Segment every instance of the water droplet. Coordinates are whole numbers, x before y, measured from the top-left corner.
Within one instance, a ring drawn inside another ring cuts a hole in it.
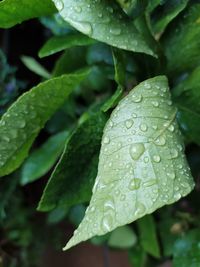
[[[116,36],[121,34],[121,29],[119,28],[111,28],[110,31],[111,34],[116,35]]]
[[[126,197],[123,193],[120,198],[121,201],[123,201],[127,198]]]
[[[162,136],[158,137],[155,141],[155,144],[161,146],[165,145],[166,143],[166,139]]]
[[[115,12],[114,11],[112,7],[107,7],[107,10],[111,13]]]
[[[178,192],[174,194],[174,198],[176,201],[180,199],[182,197],[180,193]]]
[[[5,125],[5,121],[1,121],[1,126],[4,126]]]
[[[113,201],[111,200],[107,200],[104,204],[104,208],[105,210],[109,210],[110,209],[115,210],[115,206]]]
[[[63,9],[64,7],[64,4],[62,0],[57,0],[55,3],[56,7],[60,13]]]
[[[135,118],[137,118],[137,114],[136,113],[132,113],[132,117]]]
[[[106,232],[111,231],[113,223],[113,219],[111,215],[109,214],[107,215],[105,215],[102,221],[102,228],[103,232]]]
[[[132,121],[134,120],[129,119],[125,121],[125,125],[127,129],[131,128],[134,122]]]
[[[168,128],[169,131],[172,132],[174,131],[174,126],[172,125],[171,124]]]
[[[176,176],[175,173],[167,173],[167,176],[172,179],[174,180]]]
[[[149,127],[145,124],[141,124],[140,126],[140,130],[144,132],[146,132],[148,128]]]
[[[148,163],[149,162],[149,158],[147,157],[145,157],[144,160],[145,163]]]
[[[19,121],[17,125],[18,125],[19,128],[24,128],[26,125],[26,121],[22,120],[20,121]]]
[[[103,17],[103,14],[102,13],[98,13],[98,17],[101,18]]]
[[[167,104],[170,106],[172,105],[172,101],[170,100],[166,102],[168,103]]]
[[[171,158],[173,159],[178,157],[178,151],[176,149],[172,149],[171,152]]]
[[[159,155],[154,155],[153,157],[153,161],[158,163],[159,161],[160,163],[161,159]]]
[[[82,8],[79,6],[74,6],[74,8],[75,12],[80,13],[82,12]]]
[[[135,214],[137,216],[141,216],[145,213],[146,209],[146,208],[142,203],[138,202],[136,205],[136,209]]]
[[[134,160],[137,160],[141,157],[145,150],[144,144],[140,143],[136,143],[131,145],[129,150],[131,158]]]
[[[152,105],[155,107],[158,107],[159,106],[159,102],[157,101],[152,101]]]
[[[151,89],[151,85],[145,82],[144,86],[148,89]]]
[[[10,137],[6,135],[2,135],[1,138],[3,141],[10,142]]]
[[[107,136],[105,136],[103,140],[104,144],[109,144],[110,142],[110,138]]]
[[[80,31],[85,34],[91,36],[93,32],[92,26],[89,22],[83,21],[71,21],[72,26],[73,26]]]
[[[149,180],[143,183],[144,186],[147,187],[152,186],[156,184],[157,184],[157,180],[156,179],[153,179]]]
[[[132,100],[133,102],[138,103],[142,101],[142,95],[137,95],[133,94],[132,96]]]
[[[135,178],[131,180],[129,184],[129,189],[132,190],[136,190],[140,188],[141,180],[142,179],[136,178]]]

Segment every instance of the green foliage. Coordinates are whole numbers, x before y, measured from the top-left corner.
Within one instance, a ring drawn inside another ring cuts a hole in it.
[[[136,87],[124,98],[119,103],[112,113],[104,129],[97,176],[93,190],[93,194],[86,215],[74,235],[64,249],[67,249],[82,241],[86,240],[96,235],[101,235],[111,231],[117,227],[131,222],[138,219],[146,214],[151,213],[164,205],[173,203],[189,193],[193,188],[193,180],[191,176],[190,171],[183,153],[183,146],[179,129],[176,120],[176,108],[172,106],[166,78],[162,76],[158,76],[141,83]],[[134,203],[134,206],[130,206],[129,203]],[[88,231],[88,227],[93,229]],[[138,112],[140,106],[142,109]],[[123,192],[120,188],[124,188]]]
[[[27,156],[29,150],[34,140],[47,121],[60,106],[62,105],[73,89],[88,73],[88,72],[81,74],[64,75],[58,78],[51,79],[37,86],[21,96],[8,110],[2,117],[0,123],[0,153],[1,157],[0,168],[0,176],[8,174],[18,168]],[[51,100],[51,105],[47,102]]]
[[[0,4],[0,27],[3,28],[8,28],[29,19],[38,17],[52,14],[55,12],[55,8],[53,5],[51,0],[42,0],[44,1],[36,0],[2,0]]]
[[[41,267],[46,247],[53,247],[61,251],[63,245],[63,229],[73,237],[67,242],[66,249],[88,239],[91,244],[104,247],[106,267],[108,250],[126,250],[131,267],[171,266],[176,267],[199,267],[200,213],[199,189],[200,101],[200,1],[176,0],[115,0],[111,1],[101,0],[34,0],[2,0],[0,4],[0,27],[13,29],[0,31],[2,51],[0,49],[0,177],[0,251],[0,265],[11,267]],[[71,224],[77,228],[72,236]],[[196,183],[195,190],[188,196],[194,187]],[[28,23],[24,22],[36,18]]]

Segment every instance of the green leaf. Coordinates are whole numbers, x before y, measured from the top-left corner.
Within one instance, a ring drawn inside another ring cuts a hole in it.
[[[13,26],[26,20],[42,16],[45,16],[53,14],[56,10],[51,0],[4,0],[0,2],[0,28],[9,28]]]
[[[21,180],[21,184],[24,185],[28,183],[32,182],[38,179],[48,172],[53,166],[56,162],[62,151],[67,137],[69,133],[64,131],[64,132],[59,133],[51,137],[38,149],[33,152],[28,158],[25,162],[22,169]]]
[[[75,71],[86,66],[86,62],[85,58],[86,48],[84,47],[73,47],[69,49],[68,49],[60,56],[56,62],[56,63],[52,72],[52,75],[55,77],[62,75],[66,73],[70,73]]]
[[[173,91],[174,101],[177,106],[179,111],[178,118],[181,127],[183,132],[187,139],[187,141],[191,141],[200,144],[200,134],[199,136],[200,128],[199,122],[200,120],[200,67],[198,67],[184,80],[179,83],[174,89]]]
[[[111,234],[109,238],[108,243],[109,246],[114,248],[127,249],[134,246],[135,245],[137,241],[137,237],[131,227],[127,226],[123,226],[114,230]]]
[[[101,113],[96,113],[92,115],[86,113],[81,118],[79,124],[70,137],[67,142],[63,153],[51,176],[49,181],[44,191],[37,210],[43,211],[47,211],[59,206],[69,207],[75,204],[86,202],[90,199],[93,184],[96,176],[101,136],[102,138],[103,128],[107,118]]]
[[[118,5],[113,2],[112,4],[105,0],[99,1],[86,0],[82,0],[78,2],[71,0],[60,0],[62,1],[53,0],[62,17],[70,24],[79,31],[90,37],[99,41],[104,42],[115,47],[136,52],[140,52],[155,56],[153,52],[147,45],[143,37],[137,30],[134,26],[132,21],[125,15]]]
[[[146,254],[142,247],[140,245],[136,245],[138,246],[135,246],[129,250],[129,260],[133,267],[142,267],[146,266],[147,255]]]
[[[30,70],[40,76],[44,78],[49,79],[51,75],[50,74],[42,65],[33,58],[28,56],[22,56],[21,59],[25,66]]]
[[[159,10],[153,17],[152,22],[152,28],[155,35],[156,33],[157,37],[158,38],[162,34],[167,26],[180,12],[184,10],[188,3],[188,0],[173,0],[169,1],[165,1],[164,4],[160,5]]]
[[[2,117],[0,123],[0,177],[10,173],[19,167],[26,157],[31,146],[39,132],[44,126],[47,121],[64,102],[75,86],[79,84],[88,74],[89,71],[78,74],[64,75],[60,77],[52,79],[38,85],[22,95],[8,110]]]
[[[96,235],[101,235],[111,231],[116,228],[134,221],[143,216],[150,213],[163,206],[177,201],[182,197],[188,194],[193,188],[193,180],[183,152],[183,145],[180,132],[176,120],[176,109],[172,105],[166,77],[162,76],[158,76],[141,83],[131,91],[125,98],[121,100],[111,116],[105,127],[99,159],[98,173],[93,190],[93,194],[86,215],[73,236],[64,249],[67,249],[75,245]]]
[[[106,112],[110,109],[114,107],[115,107],[115,106],[119,101],[122,97],[123,93],[123,91],[122,87],[118,86],[118,87],[114,94],[106,101],[102,107],[102,111],[105,112]]]
[[[85,46],[90,45],[95,43],[96,42],[92,39],[82,34],[77,33],[77,34],[72,33],[74,34],[70,34],[63,36],[55,36],[49,39],[40,50],[39,53],[39,57],[43,58],[44,57],[51,55],[66,49],[69,48],[76,46]]]
[[[199,247],[200,233],[199,229],[196,229],[189,232],[184,236],[177,240],[174,246],[173,252],[174,251],[173,267],[199,267],[200,259]]]
[[[168,70],[172,73],[178,73],[191,70],[199,65],[200,59],[199,46],[200,48],[200,4],[196,4],[188,8],[182,17],[176,25],[172,25],[170,29],[164,36],[163,40],[163,44],[168,62]]]
[[[146,216],[138,220],[137,223],[139,229],[140,235],[140,239],[141,245],[146,252],[155,257],[159,258],[160,256],[160,250],[157,238],[155,223],[152,215],[146,215]]]
[[[123,87],[121,88],[125,87],[126,81],[126,66],[124,52],[118,49],[114,49],[113,47],[112,52],[113,58],[115,70],[115,80],[119,86]]]

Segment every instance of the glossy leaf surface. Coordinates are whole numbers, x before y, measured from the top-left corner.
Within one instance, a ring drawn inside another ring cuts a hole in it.
[[[29,150],[34,140],[47,121],[64,102],[72,91],[74,87],[80,83],[85,78],[89,71],[79,74],[64,75],[60,77],[52,79],[38,85],[22,95],[8,110],[2,117],[0,123],[0,177],[8,174],[18,168],[27,156]]]
[[[51,0],[4,0],[0,2],[0,27],[3,28],[8,28],[29,19],[53,14],[56,10]]]
[[[69,48],[76,46],[86,46],[94,43],[96,42],[92,39],[87,37],[87,36],[80,34],[69,34],[65,36],[55,36],[49,39],[40,50],[39,53],[39,57],[45,57],[56,53],[66,49]]]
[[[63,153],[56,167],[55,168],[45,189],[37,210],[46,211],[50,210],[58,206],[62,206],[69,207],[75,204],[81,203],[89,200],[91,196],[93,186],[96,175],[98,162],[98,158],[100,147],[100,143],[106,118],[101,112],[93,115],[86,114],[80,119],[84,121],[78,125],[67,142]]]
[[[123,99],[119,103],[113,112],[105,127],[100,154],[98,170],[98,174],[93,189],[93,195],[91,199],[90,204],[86,211],[86,215],[71,239],[64,249],[67,249],[75,245],[96,235],[102,235],[118,227],[129,223],[147,214],[151,213],[162,206],[173,203],[189,193],[193,187],[193,180],[183,152],[184,147],[182,141],[181,135],[176,120],[176,109],[172,104],[166,77],[159,76],[143,82],[136,87]]]
[[[53,0],[62,17],[76,29],[84,34],[89,36],[94,39],[122,49],[154,55],[153,51],[149,48],[145,41],[143,37],[137,30],[130,19],[123,12],[120,8],[116,3],[110,3],[105,0],[98,0],[94,1],[88,0],[82,0],[78,2],[71,0]]]
[[[62,151],[68,135],[69,135],[69,133],[64,131],[50,137],[41,147],[37,149],[32,153],[30,155],[23,165],[21,177],[21,184],[24,185],[28,183],[32,182],[38,179],[49,171],[53,166],[56,162]]]

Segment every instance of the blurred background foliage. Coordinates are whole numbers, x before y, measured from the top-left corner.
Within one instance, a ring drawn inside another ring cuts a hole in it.
[[[199,211],[200,199],[200,155],[200,29],[200,1],[174,0],[127,1],[116,0],[121,7],[156,50],[159,56],[157,59],[144,54],[138,54],[113,48],[103,43],[97,42],[79,33],[65,22],[57,13],[28,21],[9,29],[1,29],[0,72],[0,117],[11,104],[24,92],[41,81],[64,74],[74,72],[89,66],[92,70],[86,80],[78,86],[65,103],[48,122],[37,138],[29,156],[20,169],[0,181],[0,266],[13,267],[31,267],[42,266],[43,255],[49,246],[60,251],[66,239],[65,232],[70,236],[74,227],[78,225],[83,217],[88,203],[96,174],[102,131],[110,112],[122,96],[141,81],[159,74],[167,74],[172,92],[173,100],[178,109],[178,120],[185,139],[187,156],[196,184],[195,190],[187,197],[173,205],[165,207],[127,226],[121,227],[104,236],[92,238],[90,242],[95,246],[99,246],[106,250],[123,250],[128,252],[129,266],[138,267],[172,266],[177,267],[200,267],[200,215]],[[39,209],[49,212],[43,213],[36,210],[46,183],[58,160],[60,164],[55,170],[63,183],[53,183],[51,196],[55,205],[44,202],[42,208],[40,201]],[[108,257],[104,257],[104,267],[112,266]],[[101,107],[104,112],[101,118],[97,112]]]

